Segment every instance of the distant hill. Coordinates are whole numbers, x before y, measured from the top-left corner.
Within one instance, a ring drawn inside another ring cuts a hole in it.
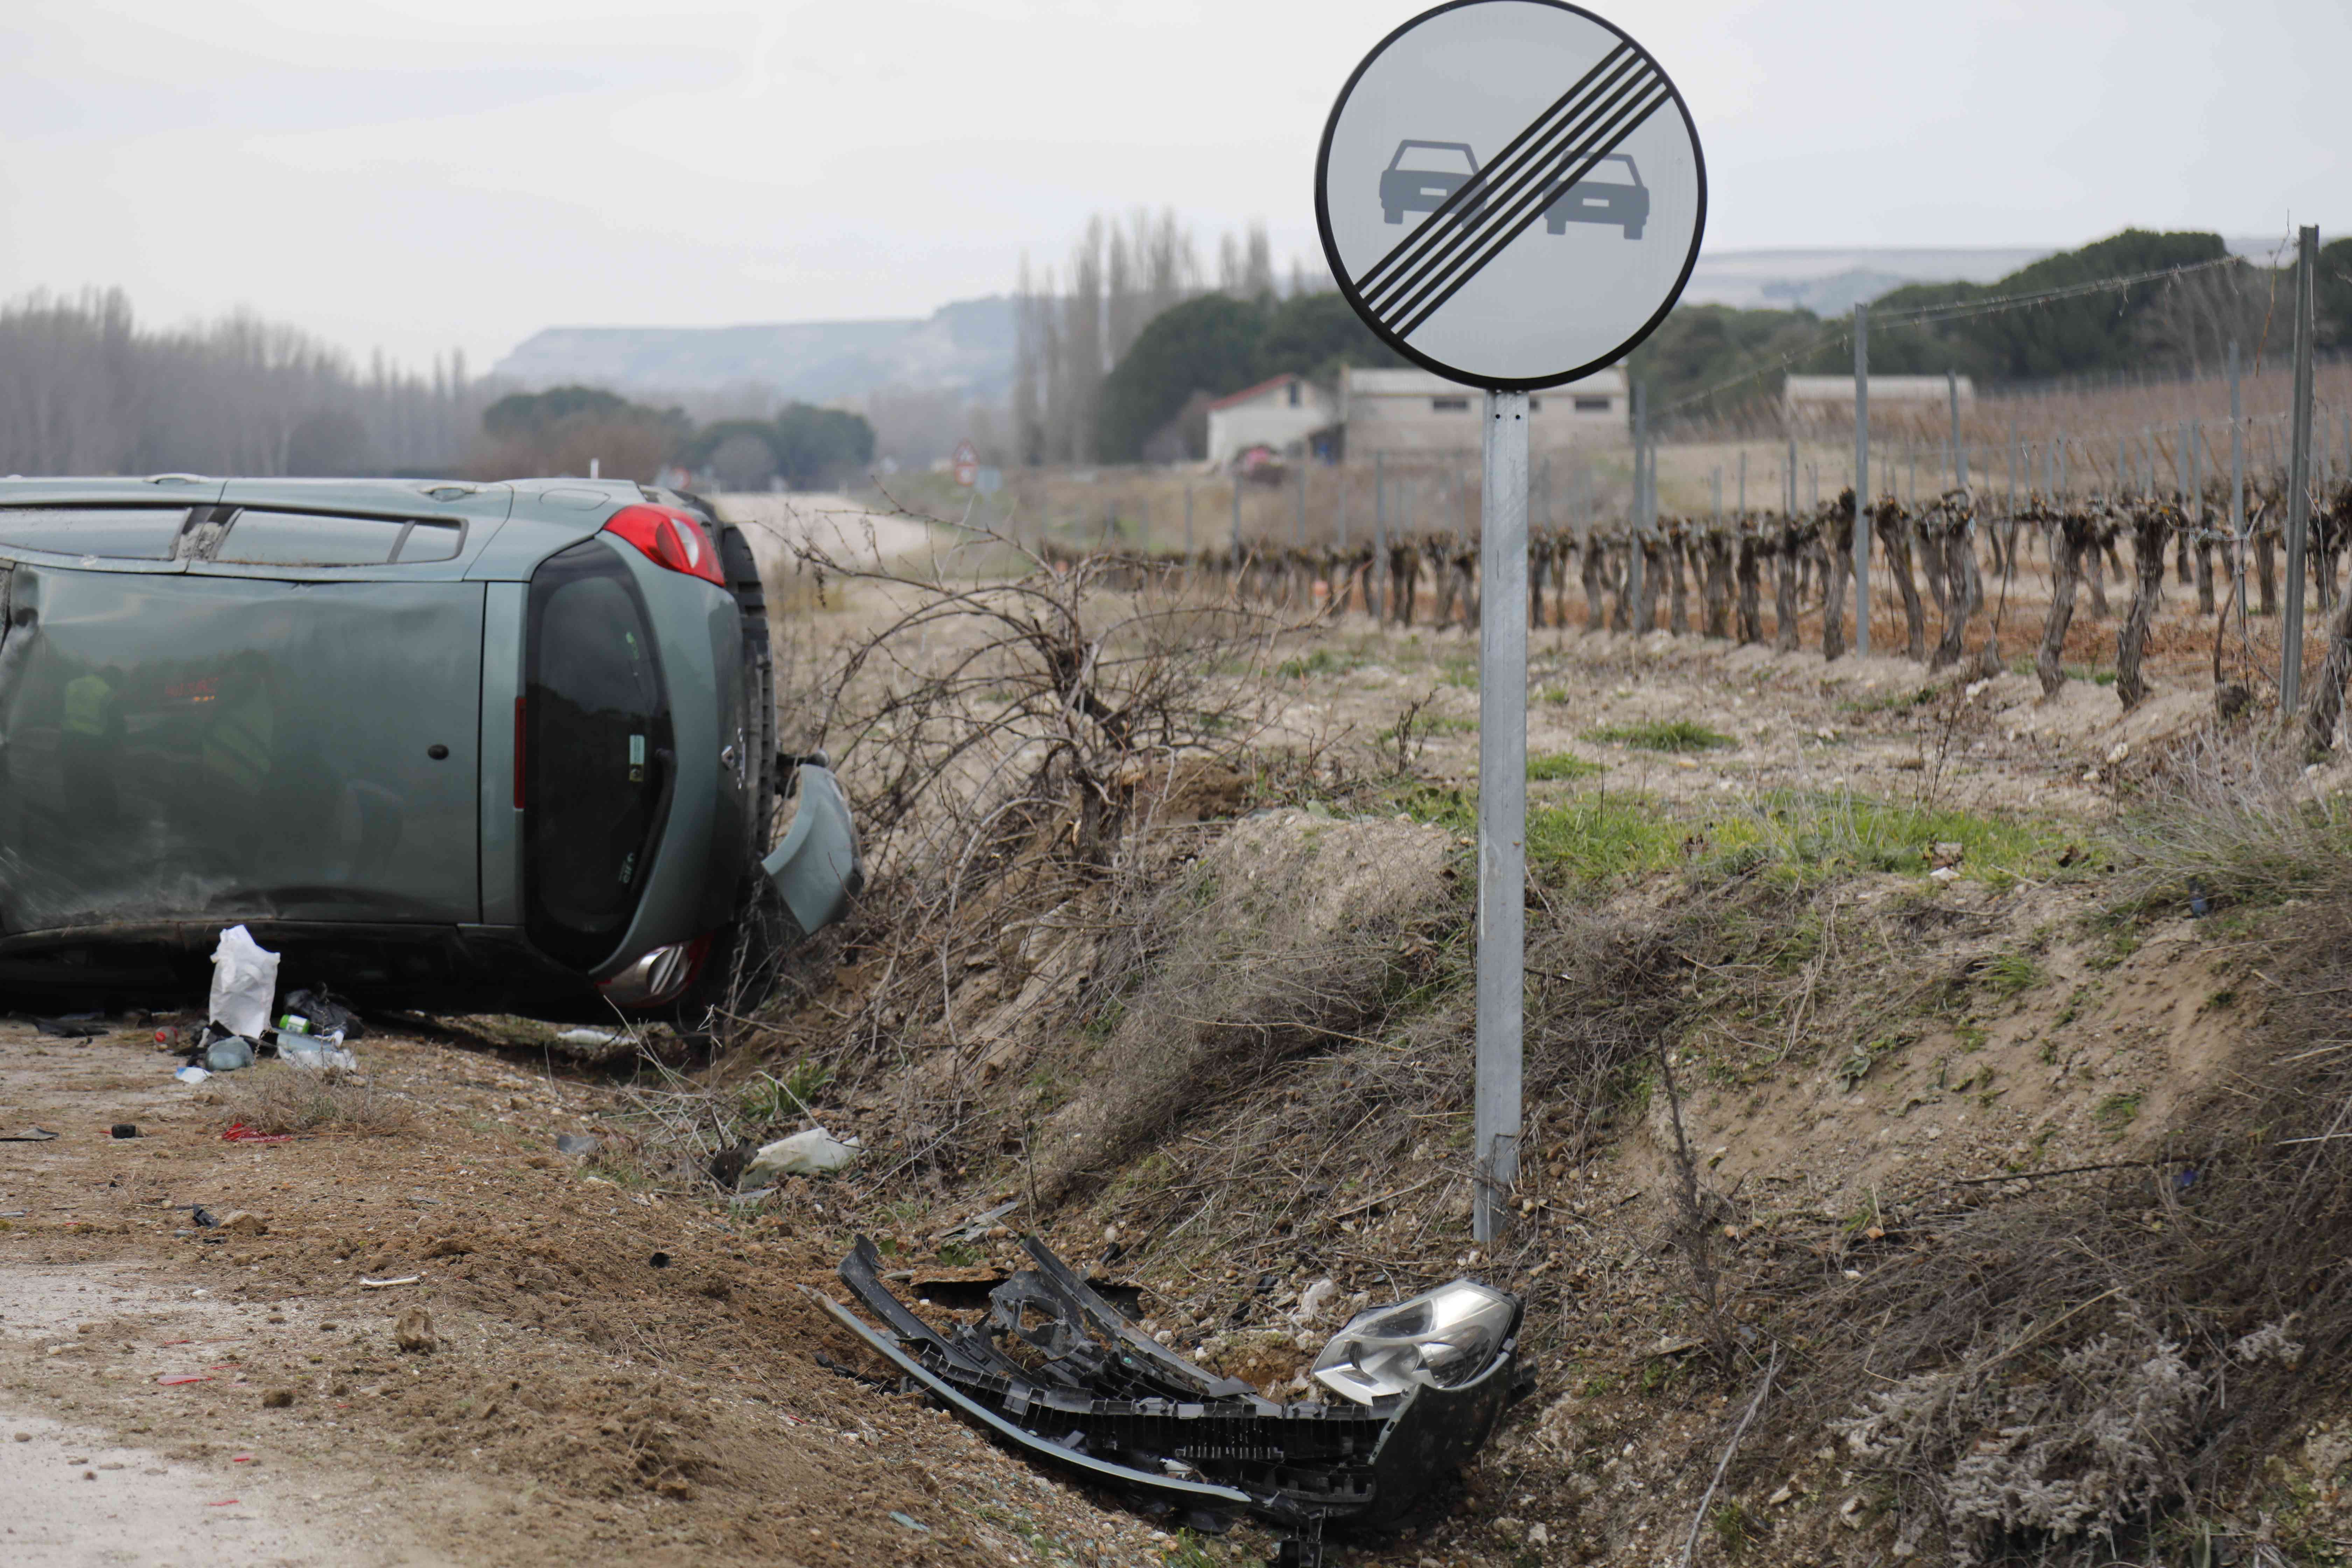
[[[1906,284],[1959,282],[1990,283],[2060,251],[2060,247],[1840,247],[1702,251],[1684,296],[1685,303],[1726,305],[1738,308],[1805,309],[1821,315],[1837,314]],[[2281,237],[2226,237],[2224,243],[2233,254],[2270,264]]]
[[[1004,296],[953,302],[926,317],[877,321],[754,324],[721,327],[554,327],[540,330],[491,368],[493,375],[530,390],[574,383],[636,393],[695,394],[758,383],[790,399],[820,404],[886,388],[963,392],[975,401],[997,401],[1011,384],[1014,342],[1013,302]]]

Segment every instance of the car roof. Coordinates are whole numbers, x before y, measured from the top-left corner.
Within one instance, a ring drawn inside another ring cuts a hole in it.
[[[461,521],[467,524],[465,546],[457,557],[444,563],[331,569],[335,577],[382,574],[414,579],[523,580],[550,554],[596,532],[622,507],[646,502],[702,509],[689,499],[621,479],[557,477],[488,482],[457,479],[222,479],[184,473],[140,477],[0,479],[0,508],[229,505],[318,513]],[[167,573],[180,571],[184,563],[109,560],[106,569]],[[240,568],[213,568],[258,576],[311,576],[320,569]],[[0,544],[0,559],[60,560],[39,552]]]

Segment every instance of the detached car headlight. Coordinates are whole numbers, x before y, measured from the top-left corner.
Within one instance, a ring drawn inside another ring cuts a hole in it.
[[[1519,1313],[1518,1302],[1507,1294],[1467,1279],[1459,1279],[1393,1305],[1360,1313],[1332,1338],[1313,1364],[1312,1375],[1337,1394],[1367,1405],[1382,1397],[1403,1394],[1418,1384],[1455,1388],[1474,1380],[1496,1360]]]

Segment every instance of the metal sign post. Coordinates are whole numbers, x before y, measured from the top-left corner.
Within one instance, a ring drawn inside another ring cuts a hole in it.
[[[2305,587],[2310,508],[2311,446],[2314,417],[2313,356],[2315,328],[2314,279],[2317,266],[2318,229],[2306,225],[2300,229],[2294,299],[2294,360],[2287,504],[2284,621],[2282,628],[2281,713],[2292,717],[2300,706],[2304,632]]]
[[[1856,633],[1854,647],[1857,659],[1870,657],[1868,435],[1869,430],[1867,322],[1866,305],[1858,301],[1853,308],[1853,331],[1855,448],[1854,462],[1854,516],[1852,527],[1852,547],[1855,574]]]
[[[1325,256],[1341,292],[1378,337],[1413,363],[1486,392],[1481,562],[1479,868],[1474,1237],[1488,1243],[1506,1225],[1521,1136],[1521,1026],[1523,1015],[1529,392],[1563,384],[1622,360],[1670,311],[1696,260],[1707,201],[1703,157],[1686,105],[1652,56],[1614,25],[1562,0],[1453,0],[1402,25],[1374,47],[1343,85],[1324,129],[1317,163],[1316,212]],[[1637,515],[1645,515],[1654,481],[1636,441]]]

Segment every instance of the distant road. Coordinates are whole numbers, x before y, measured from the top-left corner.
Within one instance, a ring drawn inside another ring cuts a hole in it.
[[[909,519],[872,512],[845,495],[826,493],[750,493],[721,494],[714,499],[721,516],[743,527],[752,544],[763,575],[772,585],[791,570],[793,543],[808,543],[848,565],[866,566],[886,564],[925,549],[930,542],[930,530]]]

